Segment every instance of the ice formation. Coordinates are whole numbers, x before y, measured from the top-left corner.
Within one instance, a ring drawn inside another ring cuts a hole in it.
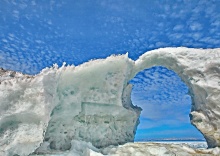
[[[162,49],[154,50],[144,54],[135,62],[134,76],[138,71],[158,65],[164,66],[176,72],[181,78],[189,88],[189,93],[192,99],[192,104],[190,116],[191,122],[204,136],[208,144],[208,147],[213,147],[220,146],[220,82],[220,49],[209,49],[205,50],[201,49],[175,48],[166,48]]]
[[[103,155],[119,156],[177,156],[202,156],[209,155],[218,156],[220,153],[220,149],[216,147],[217,148],[209,149],[194,149],[190,147],[186,144],[176,144],[156,143],[151,143],[147,142],[149,143],[128,143],[124,145],[120,145],[117,147],[108,147],[101,150],[101,153],[105,154]],[[102,154],[99,152],[91,150],[90,149],[89,154],[92,156],[102,156]]]
[[[95,153],[99,155],[99,153],[95,152],[99,148],[103,148],[108,146],[121,144],[133,141],[137,125],[138,125],[141,108],[132,105],[130,95],[132,87],[128,82],[141,70],[155,66],[164,66],[174,71],[179,75],[189,88],[193,103],[190,116],[192,124],[196,126],[204,136],[210,148],[220,146],[220,107],[219,103],[220,99],[220,49],[209,49],[171,48],[164,48],[145,53],[136,61],[129,59],[127,55],[116,56],[112,56],[105,59],[91,61],[78,66],[67,66],[47,68],[37,75],[33,76],[25,75],[16,72],[0,70],[0,129],[0,155],[20,155],[53,153],[55,151],[73,151],[76,147],[84,153]],[[81,146],[93,149],[87,151],[81,150]],[[88,142],[92,144],[83,143],[83,141]]]

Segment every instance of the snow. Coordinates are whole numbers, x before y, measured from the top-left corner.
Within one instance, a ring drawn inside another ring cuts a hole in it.
[[[153,155],[160,156],[171,156],[176,155],[180,156],[197,155],[216,155],[216,156],[220,154],[219,148],[209,149],[198,149],[192,148],[186,144],[165,143],[151,143],[148,142],[144,143],[129,143],[115,147],[111,147],[100,150],[101,153],[103,153],[103,155],[118,156],[149,156]],[[90,155],[94,156],[96,155],[95,152],[91,152]],[[97,154],[97,156],[101,154],[96,152]]]
[[[12,155],[17,152],[20,155],[26,155],[34,151],[39,146],[43,139],[48,123],[50,119],[50,113],[53,107],[52,96],[55,90],[56,86],[56,75],[59,69],[55,68],[46,69],[41,72],[38,76],[30,76],[19,73],[8,71],[0,70],[1,75],[0,94],[1,103],[0,106],[0,155]],[[55,78],[53,80],[49,79],[53,77]],[[46,82],[48,81],[52,82],[49,84]]]
[[[62,151],[48,151],[47,149],[47,154],[42,154],[42,156],[73,156],[71,155],[78,156],[101,156],[105,155],[112,156],[153,156],[151,155],[160,156],[164,156],[164,155],[168,156],[179,155],[177,156],[205,155],[209,155],[218,156],[220,153],[220,149],[216,147],[216,148],[211,149],[199,148],[201,149],[192,148],[186,143],[178,143],[178,144],[174,142],[166,143],[156,143],[152,142],[138,143],[127,143],[123,145],[115,146],[110,146],[105,148],[99,149],[96,148],[90,143],[85,142],[81,141],[72,141],[72,148],[69,150],[61,152]],[[30,156],[38,156],[34,154]]]
[[[103,154],[116,155],[172,155],[176,153],[180,155],[187,155],[199,153],[214,154],[219,154],[220,138],[220,124],[219,115],[220,109],[219,105],[220,97],[220,49],[209,49],[171,48],[164,48],[151,51],[142,55],[138,60],[134,61],[128,58],[128,54],[117,56],[111,56],[105,59],[95,60],[88,62],[78,66],[63,66],[59,68],[55,64],[53,67],[44,69],[41,73],[33,76],[26,75],[16,72],[0,70],[0,100],[0,155],[4,155],[9,156],[17,154],[21,156],[41,154],[46,155],[88,155],[99,155]],[[118,146],[117,145],[129,142],[133,142],[139,120],[141,108],[132,105],[130,97],[132,87],[128,82],[140,71],[147,68],[159,65],[164,66],[176,72],[186,84],[189,88],[193,103],[191,113],[191,121],[203,134],[210,149],[201,151],[191,148],[187,145],[164,144],[148,143],[130,143]]]
[[[117,145],[133,141],[137,125],[139,121],[140,108],[129,105],[131,87],[127,84],[128,76],[131,72],[132,68],[128,68],[134,64],[126,55],[120,56],[112,56],[104,60],[96,60],[77,66],[63,66],[60,68],[55,67],[44,69],[40,74],[30,77],[18,73],[13,77],[8,76],[10,72],[2,72],[1,92],[2,97],[1,108],[1,127],[0,150],[2,155],[14,155],[12,154],[26,155],[35,151],[39,146],[38,150],[48,148],[54,150],[59,150],[63,151],[71,149],[71,140],[81,140],[92,143],[95,147],[104,147],[110,145]],[[14,122],[14,127],[7,126]],[[14,141],[7,141],[10,139]]]

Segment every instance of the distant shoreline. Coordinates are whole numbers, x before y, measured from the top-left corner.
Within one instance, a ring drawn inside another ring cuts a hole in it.
[[[145,139],[147,140],[143,139],[144,140],[137,140],[133,142],[188,142],[186,141],[193,142],[207,142],[203,139]]]

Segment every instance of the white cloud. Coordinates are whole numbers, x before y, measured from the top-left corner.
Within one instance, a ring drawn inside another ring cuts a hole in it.
[[[201,24],[197,22],[192,22],[194,23],[190,23],[190,29],[193,31],[198,31],[203,29],[203,28],[202,24]]]
[[[173,29],[175,31],[179,31],[184,29],[184,25],[175,25]]]

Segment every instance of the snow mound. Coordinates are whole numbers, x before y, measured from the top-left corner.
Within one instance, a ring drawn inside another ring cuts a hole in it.
[[[142,108],[132,105],[130,96],[132,87],[129,82],[139,71],[154,66],[164,66],[174,71],[179,75],[189,88],[193,103],[190,116],[192,124],[196,126],[203,134],[207,141],[208,147],[215,147],[220,146],[220,84],[220,49],[208,49],[204,50],[200,49],[180,48],[164,48],[145,53],[136,61],[129,59],[127,55],[113,56],[100,60],[96,60],[85,63],[79,66],[67,66],[63,65],[60,69],[56,66],[42,70],[38,75],[32,76],[10,71],[0,70],[0,145],[0,155],[4,155],[11,156],[16,154],[22,156],[30,154],[51,154],[55,153],[68,155],[69,151],[74,151],[86,155],[100,154],[98,149],[107,147],[111,145],[118,145],[133,141],[139,121],[139,116]],[[172,150],[159,145],[152,145],[148,150],[151,154],[158,152],[165,154]],[[117,155],[117,151],[123,151],[123,146],[119,146],[116,150],[111,149],[109,152]],[[185,151],[193,153],[195,151],[185,146]],[[129,148],[130,153],[135,151],[136,147]],[[175,149],[182,151],[177,147],[173,147]],[[156,151],[156,146],[160,149]]]
[[[127,143],[123,145],[115,146],[111,146],[104,148],[98,149],[96,148],[90,143],[82,141],[77,141],[75,140],[71,142],[72,145],[70,150],[64,151],[59,151],[45,150],[45,154],[34,154],[29,156],[52,156],[50,155],[57,156],[106,156],[104,155],[113,156],[176,156],[174,155],[183,156],[199,156],[203,155],[205,156],[209,155],[218,156],[220,153],[220,148],[216,147],[216,148],[209,149],[201,148],[199,149],[190,147],[187,143],[178,143],[178,144],[170,142],[171,143],[152,143],[154,142],[148,143],[150,142],[142,143]],[[197,146],[195,142],[194,144],[196,146]],[[202,143],[197,143],[200,144]]]
[[[23,155],[27,155],[35,151],[37,147],[39,147],[44,138],[44,134],[47,128],[48,124],[50,120],[50,114],[54,107],[53,98],[56,87],[58,77],[59,69],[55,66],[54,68],[46,69],[42,71],[39,75],[35,76],[30,76],[10,71],[6,71],[2,69],[0,71],[1,78],[0,79],[0,100],[1,98],[0,107],[0,155],[8,155],[10,156],[16,154]]]
[[[192,156],[211,155],[216,156],[220,154],[220,148],[206,149],[196,149],[192,148],[186,144],[173,144],[155,143],[126,143],[128,144],[117,146],[119,147],[110,147],[103,149],[102,150],[103,155],[116,156],[177,156],[175,155],[182,156]],[[101,154],[96,151],[92,151],[90,155],[93,156],[98,156]]]

